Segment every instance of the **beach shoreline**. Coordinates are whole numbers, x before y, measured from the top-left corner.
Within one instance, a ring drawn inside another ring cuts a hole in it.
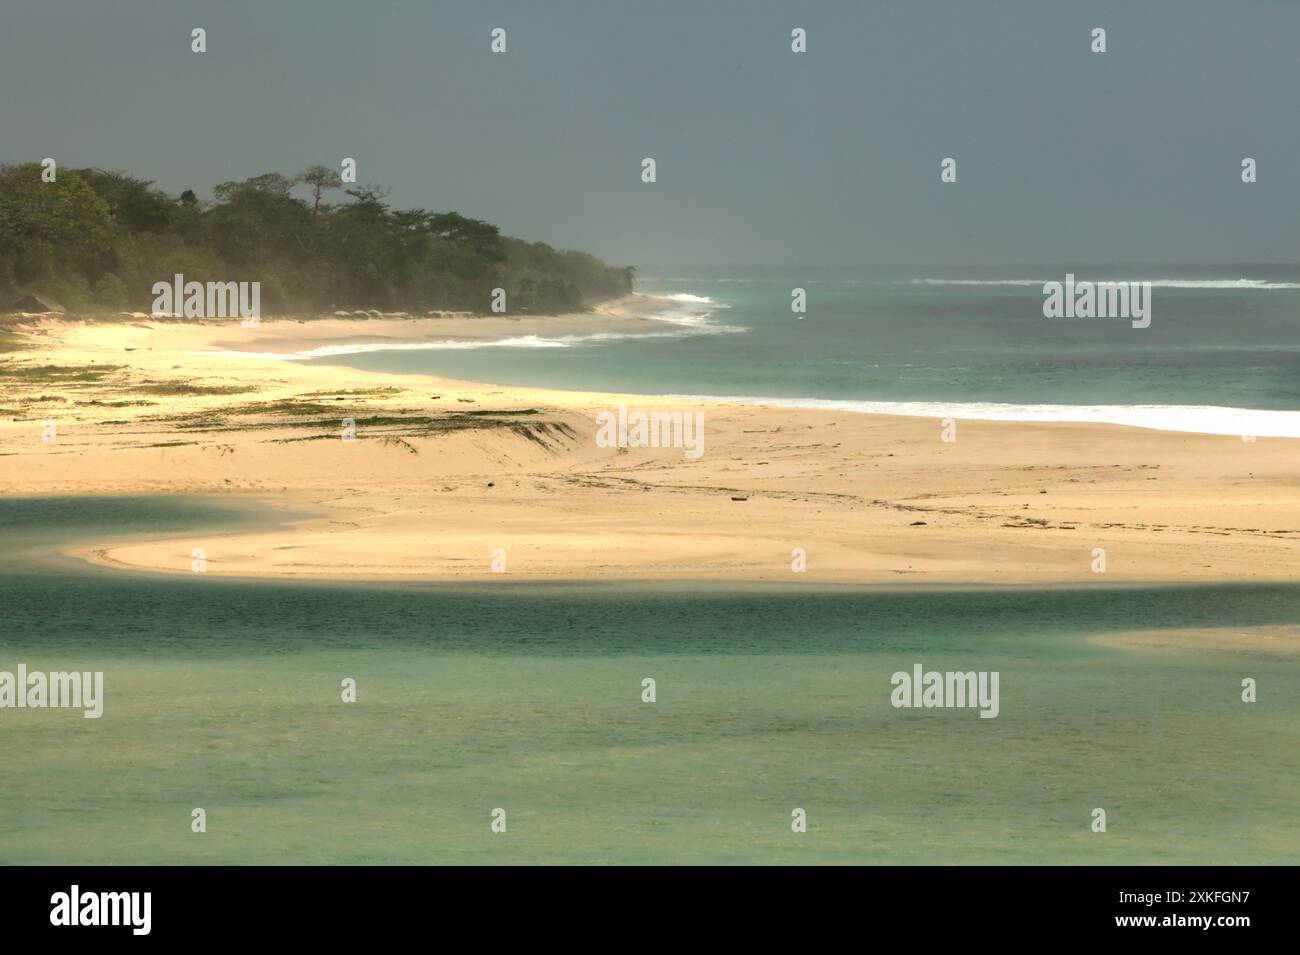
[[[8,495],[197,494],[256,496],[320,518],[192,540],[110,542],[76,550],[77,556],[118,568],[190,573],[193,548],[204,547],[208,575],[356,580],[598,580],[986,586],[1300,581],[1300,521],[1295,439],[1209,435],[1102,424],[960,420],[949,442],[941,420],[840,410],[507,386],[284,360],[324,348],[427,343],[433,338],[485,342],[522,334],[651,334],[666,324],[650,316],[664,300],[635,295],[570,316],[265,320],[256,329],[225,322],[31,320],[18,328],[25,348],[2,355],[6,395],[0,429],[0,491]],[[600,447],[596,416],[619,408],[703,413],[704,454],[693,461],[679,448]],[[55,441],[41,440],[47,421],[55,422]],[[355,425],[355,440],[342,440],[346,420]]]

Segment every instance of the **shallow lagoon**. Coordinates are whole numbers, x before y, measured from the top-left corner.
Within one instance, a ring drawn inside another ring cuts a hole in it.
[[[275,519],[254,506],[183,498],[75,498],[0,501],[1,668],[104,670],[105,717],[86,721],[77,710],[0,710],[0,861],[10,863],[640,862],[1001,863],[1297,863],[1300,855],[1300,658],[1235,652],[1114,649],[1088,642],[1090,634],[1139,629],[1280,624],[1300,621],[1300,586],[928,591],[626,585],[377,585],[266,582],[116,572],[51,555],[57,544],[143,533],[203,534],[215,526]],[[921,662],[927,669],[1000,671],[1000,716],[979,720],[977,710],[906,710],[890,707],[890,675]],[[1259,703],[1240,703],[1241,677],[1259,680]],[[507,809],[508,832],[494,836],[489,826],[493,808]],[[358,680],[358,703],[340,702],[342,678]],[[190,832],[191,808],[207,809],[208,832]],[[790,832],[792,808],[807,809],[809,832]],[[1108,832],[1090,832],[1092,808],[1107,809]],[[657,680],[657,703],[641,703],[642,678]]]

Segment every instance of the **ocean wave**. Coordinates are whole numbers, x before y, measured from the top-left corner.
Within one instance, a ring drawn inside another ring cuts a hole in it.
[[[1165,278],[1139,279],[1093,279],[1076,275],[1076,286],[1082,282],[1125,282],[1134,284],[1148,283],[1153,287],[1187,289],[1224,289],[1269,290],[1300,289],[1300,283],[1284,282],[1273,282],[1261,279],[1240,278],[1232,279],[1187,279]],[[943,286],[1042,286],[1047,282],[1060,281],[1059,276],[1043,280],[1035,279],[997,279],[993,280],[921,278],[911,278],[911,284]]]
[[[647,294],[646,297],[667,303],[663,310],[643,316],[647,319],[677,326],[697,334],[724,334],[748,331],[746,327],[742,326],[718,324],[713,322],[713,316],[717,311],[729,309],[730,305],[718,302],[709,297],[688,293],[673,293],[669,294]]]
[[[714,300],[707,296],[701,296],[688,293],[674,293],[649,297],[665,299],[672,301],[708,305],[714,307],[721,307]]]
[[[572,343],[564,339],[580,336],[563,336],[551,339],[535,335],[527,335],[503,339],[463,340],[447,340],[432,342],[385,342],[349,343],[334,345],[325,345],[293,352],[258,352],[242,350],[224,350],[214,353],[228,356],[293,361],[317,358],[390,351],[463,350],[471,350],[492,347],[541,348],[557,348],[568,347]],[[215,352],[193,352],[192,354],[212,354]]]
[[[380,352],[421,351],[464,351],[491,348],[547,349],[577,347],[615,340],[679,338],[698,333],[684,329],[679,331],[628,333],[605,332],[582,335],[546,336],[532,335],[518,336],[502,339],[452,339],[428,342],[386,342],[348,343],[320,346],[295,352],[259,352],[239,350],[225,350],[217,352],[193,352],[192,354],[208,354],[290,361]],[[713,326],[703,333],[722,333],[747,330],[736,326]]]
[[[666,302],[663,310],[643,317],[670,327],[661,331],[611,331],[551,336],[532,334],[496,339],[447,339],[430,341],[343,342],[290,352],[259,352],[227,349],[218,353],[225,355],[288,361],[296,361],[379,352],[420,351],[464,351],[491,348],[540,349],[581,347],[622,340],[679,338],[697,335],[731,334],[748,331],[748,327],[715,323],[710,319],[717,310],[730,307],[704,296],[679,293],[671,295],[646,296]]]
[[[674,395],[668,397],[708,402],[753,404],[942,419],[1035,422],[1087,423],[1118,425],[1164,431],[1233,436],[1300,438],[1300,411],[1281,411],[1208,406],[1164,405],[1067,405],[949,402],[901,402],[744,396]]]

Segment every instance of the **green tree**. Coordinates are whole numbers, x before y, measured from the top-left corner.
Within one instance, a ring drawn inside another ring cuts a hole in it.
[[[502,236],[495,225],[454,212],[391,209],[386,189],[372,185],[350,187],[339,204],[325,203],[324,194],[343,185],[330,168],[315,165],[294,178],[273,172],[213,187],[214,203],[202,203],[191,189],[175,200],[149,182],[121,172],[87,169],[61,171],[56,182],[43,182],[39,164],[0,167],[0,291],[48,291],[71,307],[140,305],[147,302],[153,283],[180,273],[195,281],[260,281],[264,307],[307,311],[325,308],[488,309],[493,287],[507,288],[511,311],[568,311],[631,290],[635,269],[610,267],[592,255]],[[303,182],[312,189],[309,202],[294,196],[293,188]]]
[[[312,210],[314,218],[320,214],[322,194],[327,190],[341,189],[343,184],[340,174],[323,165],[318,164],[310,167],[298,176],[298,180],[308,185],[312,189],[313,203]]]
[[[42,167],[35,163],[0,167],[0,264],[11,287],[54,280],[61,269],[77,270],[78,260],[102,254],[108,250],[112,223],[108,207],[83,178],[69,170],[62,171],[55,182],[44,182],[41,177]]]
[[[114,223],[123,230],[134,232],[166,232],[174,227],[182,210],[180,204],[153,186],[152,182],[135,178],[123,173],[92,169],[72,170],[79,176],[104,200]]]
[[[95,284],[93,290],[95,299],[102,304],[119,308],[125,306],[128,302],[128,291],[124,283],[114,274],[110,272],[102,276]]]

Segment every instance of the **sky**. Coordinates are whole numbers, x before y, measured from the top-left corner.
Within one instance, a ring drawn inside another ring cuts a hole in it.
[[[2,0],[0,15],[0,162],[41,161],[127,171],[175,194],[188,187],[207,198],[217,182],[356,158],[359,180],[390,187],[394,206],[458,212],[495,223],[506,233],[653,271],[671,265],[878,265],[1295,263],[1300,252],[1300,128],[1295,101],[1300,85],[1300,2],[1165,0],[1078,3],[1061,0],[774,2],[767,0],[518,0],[357,0]],[[207,30],[207,53],[190,51],[192,28]],[[1241,182],[1242,157],[1257,161],[1258,182]],[[956,159],[957,182],[940,182],[940,162]],[[790,32],[807,30],[807,53],[792,53]],[[490,52],[490,31],[506,30],[506,53]],[[1106,53],[1090,52],[1094,27],[1106,29]],[[656,160],[657,182],[640,181],[644,157]]]

